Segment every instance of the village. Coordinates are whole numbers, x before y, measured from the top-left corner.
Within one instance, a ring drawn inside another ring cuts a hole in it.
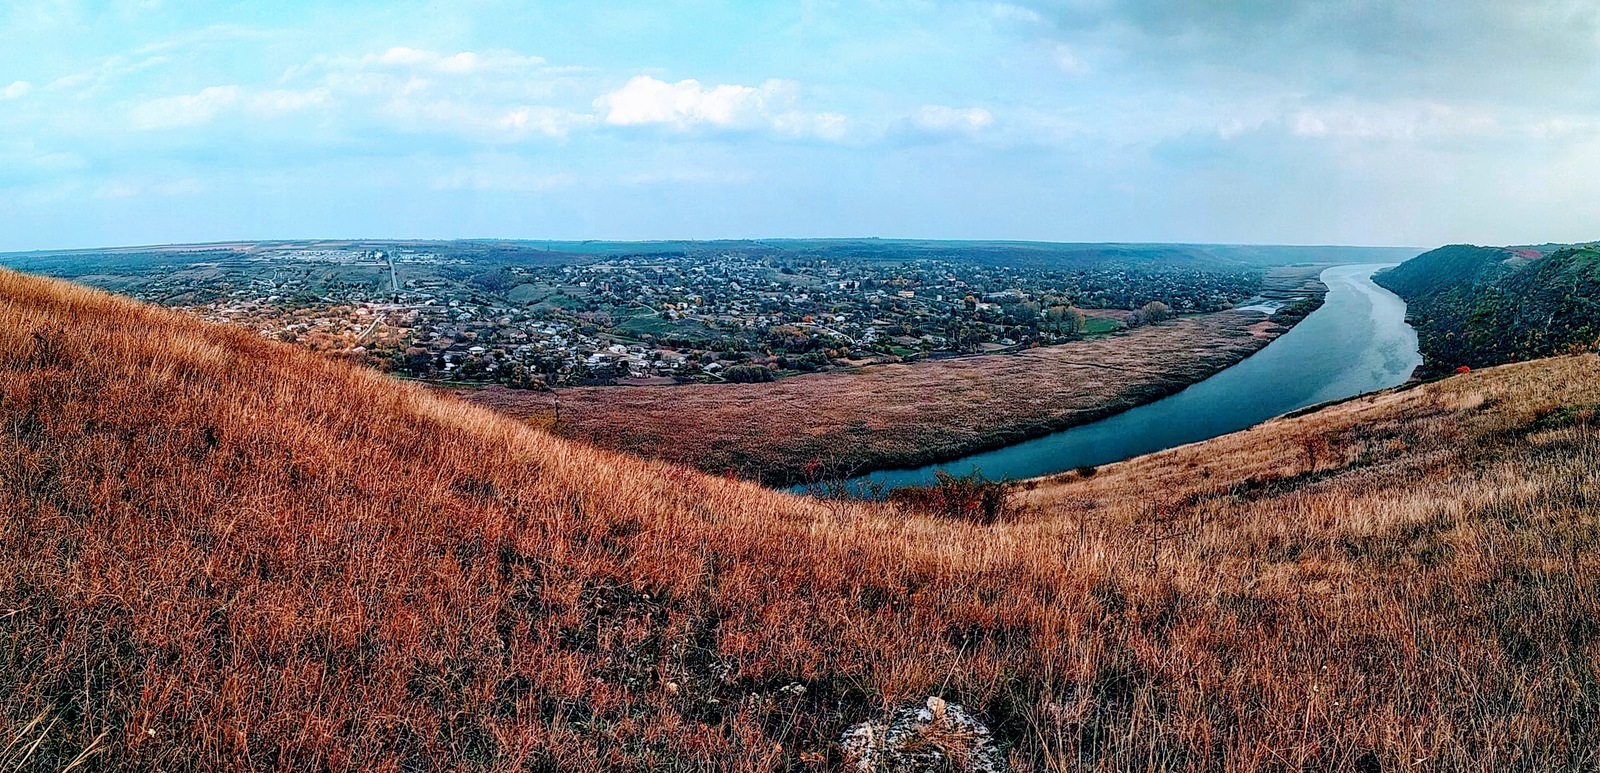
[[[520,388],[697,381],[760,381],[803,372],[1016,350],[1115,332],[1170,316],[1225,310],[1256,296],[1262,287],[1259,272],[1127,267],[1060,270],[919,257],[907,260],[859,259],[733,249],[601,256],[577,260],[506,260],[417,246],[285,246],[276,249],[207,253],[118,273],[79,276],[80,280],[346,358],[358,359],[405,377],[452,383],[492,382]]]

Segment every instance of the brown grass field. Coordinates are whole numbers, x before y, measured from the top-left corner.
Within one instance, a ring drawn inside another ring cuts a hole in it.
[[[1019,770],[1593,771],[1600,753],[1600,430],[1600,357],[1585,355],[1494,368],[1357,400],[1020,492],[1013,521],[985,526],[863,504],[812,501],[552,437],[489,411],[249,334],[50,280],[0,272],[0,769],[161,770],[801,770],[837,768],[839,732],[881,710],[937,693],[987,721]]]
[[[559,398],[558,433],[597,446],[774,484],[808,482],[808,467],[852,474],[879,469],[909,467],[947,460],[1084,423],[1172,394],[1254,353],[1282,332],[1259,313],[1223,312],[1137,329],[1129,334],[1028,350],[1016,355],[990,355],[931,362],[870,366],[855,371],[797,376],[769,383],[560,389],[559,395],[494,387],[456,392],[463,399],[548,426]]]

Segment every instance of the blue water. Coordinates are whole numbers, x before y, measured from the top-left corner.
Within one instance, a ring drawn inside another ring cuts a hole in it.
[[[978,469],[989,479],[1023,479],[1062,472],[1084,465],[1101,465],[1237,431],[1287,412],[1321,402],[1345,398],[1401,384],[1421,362],[1415,331],[1405,321],[1406,306],[1400,298],[1371,282],[1370,275],[1388,265],[1345,265],[1325,270],[1320,278],[1330,288],[1323,306],[1256,354],[1174,395],[1095,422],[946,463],[909,470],[882,471],[851,480],[858,487],[881,485],[885,488],[931,483],[938,469],[962,476]]]

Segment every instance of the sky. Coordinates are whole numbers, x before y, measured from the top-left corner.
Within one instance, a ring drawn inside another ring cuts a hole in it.
[[[872,0],[795,2],[419,0],[3,0],[0,4],[0,251],[279,238],[684,239],[857,236],[1023,240],[1398,245],[1543,243],[1600,240],[1600,3],[1589,0]]]

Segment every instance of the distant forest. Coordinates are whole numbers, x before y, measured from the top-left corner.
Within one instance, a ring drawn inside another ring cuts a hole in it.
[[[1431,251],[1376,276],[1375,281],[1405,299],[1425,361],[1421,375],[1436,375],[1464,367],[1481,367],[1595,348],[1600,344],[1600,250],[1593,246],[1549,246],[1510,248],[1453,245]]]

